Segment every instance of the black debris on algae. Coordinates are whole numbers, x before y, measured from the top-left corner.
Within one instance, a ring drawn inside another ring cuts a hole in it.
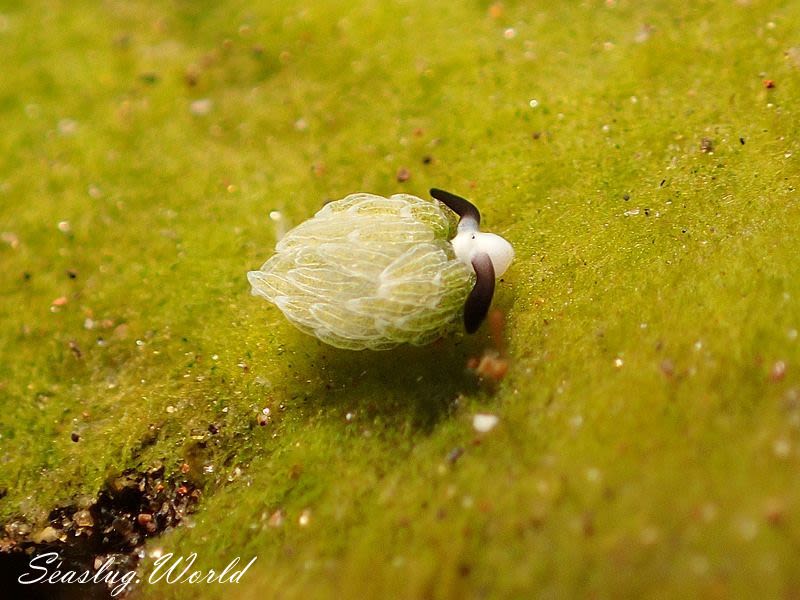
[[[194,509],[200,498],[200,491],[192,482],[181,477],[166,476],[163,464],[146,471],[128,470],[109,480],[93,501],[56,508],[49,514],[47,527],[35,532],[23,521],[13,521],[6,524],[0,540],[0,579],[10,585],[3,592],[3,598],[18,598],[68,600],[95,600],[120,599],[130,592],[133,584],[126,587],[124,593],[112,596],[113,583],[110,587],[103,582],[22,585],[18,583],[19,576],[30,570],[31,557],[51,552],[57,553],[62,562],[60,569],[94,573],[105,561],[112,560],[107,570],[118,571],[121,575],[135,570],[142,556],[141,551],[146,539],[157,536],[175,527]]]

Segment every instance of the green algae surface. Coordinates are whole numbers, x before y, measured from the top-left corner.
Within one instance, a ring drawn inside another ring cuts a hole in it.
[[[183,526],[148,541],[140,570],[145,578],[157,553],[198,554],[197,567],[220,569],[236,556],[257,559],[237,586],[141,583],[134,593],[140,598],[248,598],[677,597],[790,597],[800,592],[797,549],[800,544],[800,307],[798,186],[800,177],[800,3],[786,1],[424,2],[68,2],[0,3],[0,496],[0,521],[42,527],[51,509],[92,498],[115,473],[161,465],[203,489],[198,509]],[[494,305],[504,313],[508,373],[501,382],[479,382],[466,363],[497,344],[485,326],[476,336],[454,336],[427,347],[356,353],[332,349],[297,331],[273,307],[251,296],[245,275],[268,257],[281,231],[313,215],[325,201],[359,191],[426,195],[429,187],[446,188],[474,200],[483,213],[484,227],[512,241],[518,257],[499,285]],[[475,432],[472,419],[479,412],[500,418],[492,431]]]

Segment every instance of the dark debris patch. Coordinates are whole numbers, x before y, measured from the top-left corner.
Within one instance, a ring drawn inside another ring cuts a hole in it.
[[[63,572],[71,570],[79,574],[88,571],[93,574],[109,559],[113,561],[109,569],[124,573],[135,570],[143,554],[142,548],[147,538],[158,536],[175,527],[194,509],[200,498],[200,490],[191,482],[179,476],[166,476],[163,465],[143,472],[131,469],[109,480],[93,502],[86,506],[73,505],[56,508],[50,513],[48,526],[34,533],[27,524],[17,521],[6,524],[0,542],[0,580],[8,586],[3,593],[3,599],[19,598],[64,600],[81,599],[112,599],[111,590],[116,586],[103,583],[80,583],[20,585],[17,580],[24,573],[42,574],[30,570],[29,563],[32,557],[55,551],[63,561],[59,568]],[[113,597],[119,599],[128,594],[134,586],[129,584],[123,593]]]

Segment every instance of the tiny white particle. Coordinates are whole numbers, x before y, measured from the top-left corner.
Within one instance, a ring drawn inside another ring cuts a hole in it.
[[[791,446],[789,441],[785,438],[777,438],[773,443],[773,452],[777,458],[784,459],[790,455],[791,451]]]
[[[531,99],[529,102],[529,106],[532,108],[537,108],[539,104],[539,101],[536,99]]]
[[[595,468],[589,468],[586,472],[586,479],[590,482],[595,483],[600,481],[602,475],[599,469]]]
[[[718,510],[716,505],[710,502],[708,502],[702,506],[700,511],[700,515],[704,522],[709,523],[715,520],[718,514]]]
[[[635,43],[643,43],[650,39],[653,28],[651,25],[644,24],[637,33],[634,38]]]
[[[69,233],[71,230],[71,226],[69,222],[70,221],[63,220],[65,221],[60,221],[57,226],[59,230],[63,233]]]
[[[19,239],[15,233],[11,232],[4,232],[0,235],[0,239],[7,244],[13,249],[19,248]]]
[[[752,541],[756,536],[758,532],[758,525],[754,520],[747,518],[741,518],[736,525],[736,528],[741,538],[745,541]]]
[[[616,368],[620,368],[622,367],[624,363],[622,358],[618,357],[614,359],[614,365]]]
[[[277,210],[274,210],[269,212],[269,218],[274,221],[280,221],[284,218],[281,212]]]
[[[308,124],[307,120],[304,118],[300,118],[295,121],[294,126],[297,131],[303,131],[307,130],[309,125]]]
[[[499,421],[499,419],[496,415],[484,413],[478,413],[473,416],[473,427],[477,432],[484,433],[488,432],[495,428]]]
[[[516,35],[516,30],[513,28],[508,28],[504,30],[503,35],[505,39],[513,39]]]
[[[190,103],[189,111],[190,109],[191,114],[198,116],[202,116],[206,115],[212,111],[213,105],[213,101],[207,97],[202,99],[195,100]]]
[[[652,526],[648,526],[641,530],[640,537],[641,543],[644,545],[649,546],[654,544],[658,541],[660,533],[657,527]]]
[[[75,120],[71,119],[61,119],[58,123],[57,127],[60,134],[64,136],[69,136],[73,135],[77,132],[78,124]]]

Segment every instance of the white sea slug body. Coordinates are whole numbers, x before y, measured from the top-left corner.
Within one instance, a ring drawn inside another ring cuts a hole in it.
[[[450,241],[455,229],[453,217],[443,203],[426,201],[408,194],[397,194],[388,198],[359,192],[327,204],[313,217],[288,232],[276,245],[276,253],[263,264],[260,270],[247,273],[253,294],[261,296],[276,305],[296,327],[335,347],[356,350],[382,350],[404,343],[424,346],[447,332],[464,307],[466,324],[471,298],[480,294],[476,327],[485,315],[494,287],[495,272],[491,272],[491,289],[486,300],[487,289],[479,290],[482,278],[487,288],[480,265],[475,269],[475,242],[464,242],[464,224],[470,220],[462,215],[455,240]],[[514,255],[508,243],[499,238],[508,247],[501,272]],[[477,232],[477,220],[470,236],[492,236]]]

